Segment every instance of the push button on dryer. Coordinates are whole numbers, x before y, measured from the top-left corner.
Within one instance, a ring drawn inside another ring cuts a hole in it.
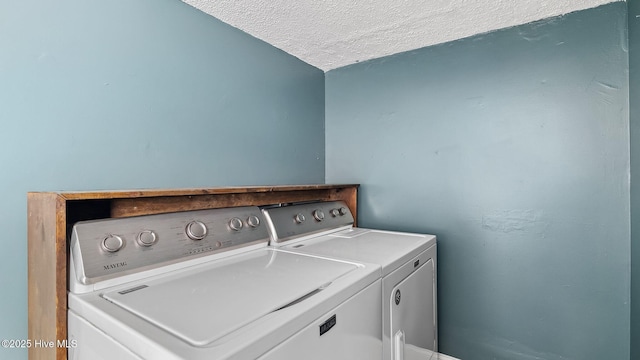
[[[297,213],[299,214],[295,215],[294,220],[297,224],[301,224],[302,223],[306,220],[305,216],[301,213]]]

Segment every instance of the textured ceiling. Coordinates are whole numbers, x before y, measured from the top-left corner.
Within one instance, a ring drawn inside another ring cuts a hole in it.
[[[325,71],[362,61],[458,39],[493,30],[522,24],[612,2],[616,0],[370,0],[182,0],[187,3],[217,18],[299,58],[304,61]]]

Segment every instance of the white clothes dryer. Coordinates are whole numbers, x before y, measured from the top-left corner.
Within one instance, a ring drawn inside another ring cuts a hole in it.
[[[329,259],[339,259],[380,264],[382,269],[382,309],[378,312],[382,315],[383,335],[383,359],[387,360],[418,359],[429,359],[437,350],[437,326],[436,237],[431,235],[375,230],[353,227],[354,219],[348,207],[342,202],[314,202],[312,203],[283,205],[263,208],[270,234],[271,245],[281,250],[299,254],[307,254]]]
[[[233,208],[185,212],[118,219],[78,222],[73,228],[70,244],[70,290],[68,296],[68,341],[77,346],[69,349],[69,359],[187,359],[261,359],[265,360],[330,359],[381,359],[382,339],[381,320],[367,315],[381,308],[380,266],[362,262],[328,259],[282,251],[268,247],[268,234],[263,216],[257,207]]]

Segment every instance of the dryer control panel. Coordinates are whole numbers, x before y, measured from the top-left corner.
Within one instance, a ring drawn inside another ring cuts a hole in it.
[[[212,254],[223,252],[256,244],[268,244],[268,232],[263,215],[258,207],[237,207],[172,213],[125,218],[77,222],[73,228],[70,243],[70,249],[76,279],[70,279],[85,285],[112,278]]]
[[[298,204],[264,208],[263,210],[270,232],[270,239],[273,244],[278,244],[302,236],[338,228],[340,227],[353,225],[354,221],[353,215],[344,202],[340,201],[332,201],[330,202],[318,202]]]

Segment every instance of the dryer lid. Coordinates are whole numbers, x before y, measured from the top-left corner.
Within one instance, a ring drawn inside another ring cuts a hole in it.
[[[265,249],[219,261],[213,264],[133,285],[129,288],[116,290],[103,294],[104,298],[195,346],[204,346],[292,303],[296,303],[321,290],[336,279],[358,269],[357,264]]]
[[[382,265],[382,276],[387,275],[436,243],[436,238],[432,235],[376,230],[361,228],[353,228],[341,231],[285,246],[284,249],[319,256],[342,259],[347,259]]]

